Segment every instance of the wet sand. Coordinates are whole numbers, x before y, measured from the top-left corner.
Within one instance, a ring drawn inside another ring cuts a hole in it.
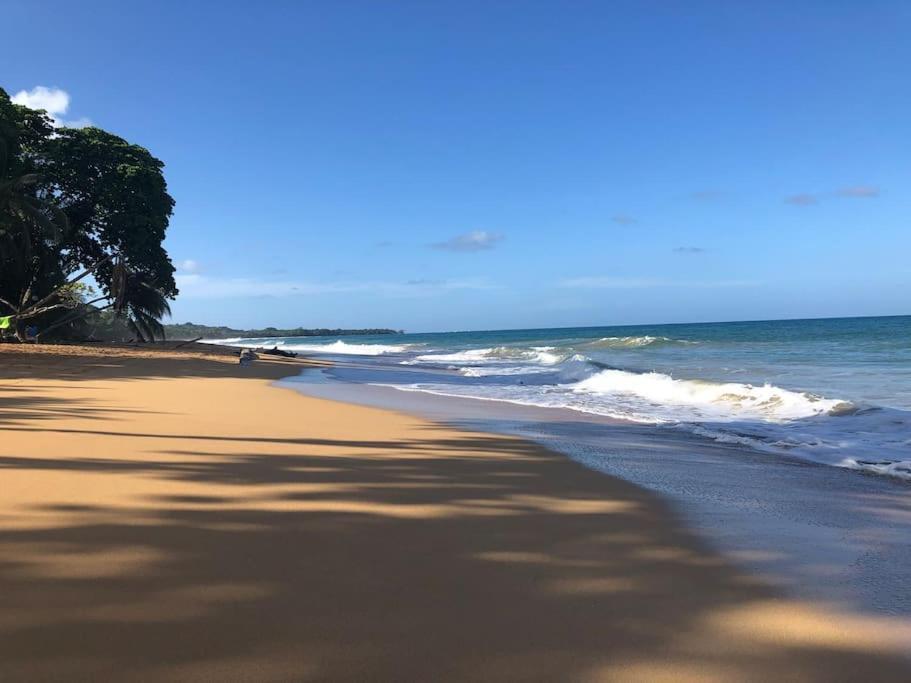
[[[903,646],[909,636],[905,622],[858,616],[819,604],[789,600],[729,563],[688,531],[660,498],[519,439],[449,428],[408,415],[307,397],[270,385],[272,380],[297,373],[301,363],[276,358],[241,369],[227,352],[194,346],[176,351],[0,346],[0,680],[421,680],[907,680],[911,674]]]

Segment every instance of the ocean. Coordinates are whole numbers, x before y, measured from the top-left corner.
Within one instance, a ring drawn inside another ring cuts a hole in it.
[[[487,331],[324,338],[233,339],[219,341],[252,347],[271,346],[329,357],[341,362],[336,377],[411,392],[541,408],[652,426],[661,431],[683,431],[703,439],[806,461],[911,481],[911,316]]]

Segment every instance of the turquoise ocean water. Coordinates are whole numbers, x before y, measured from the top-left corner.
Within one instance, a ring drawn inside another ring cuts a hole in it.
[[[688,431],[708,439],[822,463],[911,480],[911,316],[463,332],[366,337],[254,339],[222,340],[245,346],[272,346],[346,360],[366,369],[359,380],[403,390],[565,410]]]

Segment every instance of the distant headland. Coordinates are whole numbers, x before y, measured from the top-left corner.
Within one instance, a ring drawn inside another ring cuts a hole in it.
[[[405,331],[382,328],[354,329],[304,328],[280,329],[273,327],[243,330],[222,326],[208,326],[188,322],[186,323],[164,325],[167,338],[174,340],[187,340],[200,338],[217,339],[240,337],[257,338],[286,337],[337,336],[362,335],[380,335],[401,334]]]

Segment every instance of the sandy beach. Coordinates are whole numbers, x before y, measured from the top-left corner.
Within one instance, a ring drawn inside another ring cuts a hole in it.
[[[178,350],[1,345],[0,358],[0,680],[234,681],[373,680],[381,681],[502,680],[593,681],[718,680],[908,680],[907,627],[887,619],[865,618],[786,598],[738,569],[685,529],[663,501],[624,481],[597,474],[559,455],[514,438],[455,430],[407,415],[309,398],[269,384],[300,371],[306,361],[267,359],[242,369],[228,351],[197,345]]]

